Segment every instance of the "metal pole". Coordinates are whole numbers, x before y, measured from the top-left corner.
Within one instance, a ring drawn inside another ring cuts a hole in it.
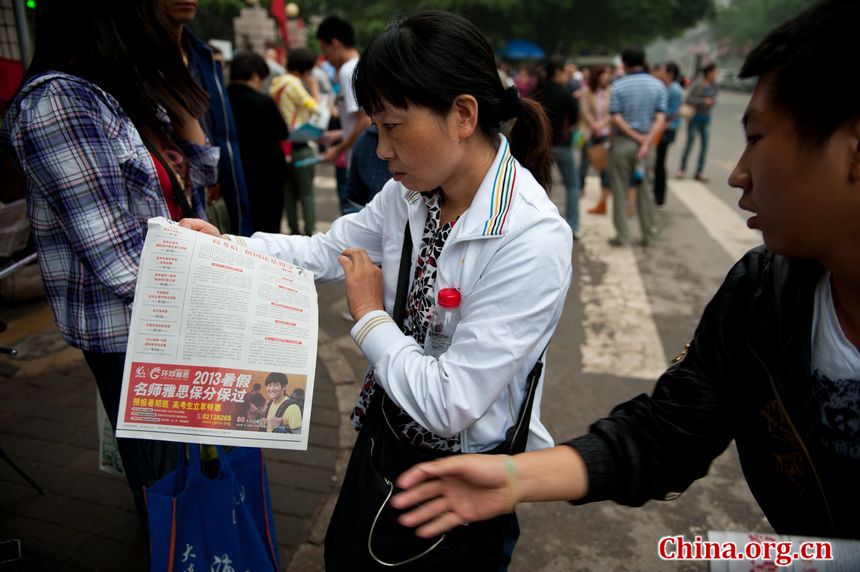
[[[21,260],[10,265],[0,269],[0,279],[5,278],[21,268],[33,262],[37,259],[37,255],[38,254],[34,253],[27,256]]]
[[[21,61],[24,68],[28,67],[33,54],[32,45],[28,28],[26,14],[26,9],[24,0],[12,0],[14,11],[21,55]]]

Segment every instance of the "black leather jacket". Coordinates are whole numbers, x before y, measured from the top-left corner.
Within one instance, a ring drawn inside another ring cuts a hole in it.
[[[651,397],[643,394],[615,408],[609,417],[592,425],[589,434],[569,442],[582,456],[588,468],[589,494],[580,503],[609,499],[636,507],[651,499],[671,500],[708,472],[711,462],[726,449],[732,438],[736,441],[742,468],[751,490],[777,533],[860,539],[860,461],[838,458],[819,445],[816,433],[820,423],[819,404],[813,399],[810,369],[814,291],[825,270],[815,262],[785,259],[761,247],[751,251],[733,267],[716,295],[707,306],[690,345],[659,380]]]

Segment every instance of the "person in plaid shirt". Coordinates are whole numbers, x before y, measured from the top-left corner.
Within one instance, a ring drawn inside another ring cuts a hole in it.
[[[68,344],[81,349],[96,379],[101,397],[112,424],[116,426],[130,317],[140,256],[149,218],[203,215],[196,186],[212,184],[217,176],[218,149],[209,147],[197,120],[207,101],[184,67],[177,46],[158,19],[153,2],[116,2],[97,0],[91,11],[61,0],[43,0],[37,8],[37,49],[20,91],[9,106],[0,140],[9,145],[26,182],[28,214],[48,299],[58,326]],[[176,460],[175,448],[165,443],[120,438],[119,448],[138,512],[145,517],[142,489],[168,472]]]

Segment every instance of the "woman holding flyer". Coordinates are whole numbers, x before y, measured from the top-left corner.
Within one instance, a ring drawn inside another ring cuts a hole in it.
[[[464,18],[445,12],[421,12],[390,24],[369,46],[356,67],[356,98],[379,127],[378,156],[387,161],[393,177],[362,211],[336,219],[328,233],[309,237],[262,234],[233,240],[312,271],[320,281],[345,279],[349,310],[356,321],[352,335],[372,364],[351,419],[359,434],[326,539],[327,568],[374,570],[408,563],[408,569],[429,569],[444,565],[479,570],[505,570],[518,532],[515,517],[503,516],[487,525],[463,528],[461,533],[425,541],[398,524],[388,502],[397,476],[414,461],[471,452],[508,452],[551,447],[553,440],[539,419],[542,357],[559,320],[571,277],[572,232],[548,197],[552,159],[550,126],[539,104],[503,87],[496,70],[493,50],[479,31]],[[443,352],[424,351],[425,339],[437,318],[437,299],[454,320]],[[184,220],[182,225],[214,235],[218,230],[202,221]],[[508,138],[501,133],[513,121]]]

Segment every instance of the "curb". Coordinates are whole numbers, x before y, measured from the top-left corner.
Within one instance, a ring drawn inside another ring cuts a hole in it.
[[[353,369],[344,353],[353,353],[358,358],[363,358],[349,336],[334,340],[320,329],[318,343],[318,363],[325,368],[334,386],[340,422],[338,426],[338,448],[334,471],[332,489],[328,497],[311,520],[306,539],[298,546],[286,568],[286,572],[324,572],[324,543],[326,531],[338,497],[350,454],[356,438],[356,434],[349,419],[360,385],[356,380]]]

